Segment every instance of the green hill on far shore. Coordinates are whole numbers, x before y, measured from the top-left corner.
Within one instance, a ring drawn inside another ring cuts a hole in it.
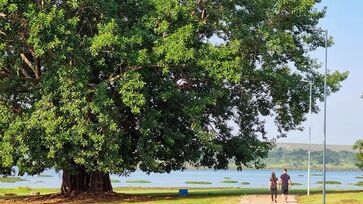
[[[269,157],[264,160],[265,164],[267,165],[266,168],[271,169],[281,168],[296,169],[306,169],[308,161],[308,144],[278,143],[276,147],[269,153]],[[326,160],[327,168],[331,170],[359,170],[355,165],[355,154],[351,146],[343,145],[327,145]],[[323,164],[322,157],[323,151],[322,153],[323,146],[321,145],[313,144],[311,150],[311,164],[312,169],[321,169]]]
[[[308,144],[298,143],[277,143],[276,146],[276,148],[281,148],[279,147],[289,150],[295,150],[299,149],[308,150],[309,145]],[[352,150],[352,145],[327,145],[327,149],[328,149],[339,152],[339,151],[343,151],[354,152],[353,148]],[[321,144],[312,144],[311,146],[311,150],[314,151],[322,151],[323,149],[323,145]]]
[[[268,158],[264,159],[263,161],[266,165],[265,169],[281,169],[286,168],[290,170],[306,170],[308,163],[308,144],[288,143],[277,143],[275,148],[270,151]],[[327,145],[326,159],[327,169],[332,170],[356,171],[360,169],[355,165],[355,153],[351,146],[347,145]],[[311,168],[314,170],[321,170],[323,166],[322,153],[323,145],[319,144],[312,144],[311,149]],[[230,161],[229,169],[236,169],[236,167],[233,160]],[[187,169],[197,169],[193,166],[187,164]],[[208,168],[196,168],[198,169],[206,169]]]

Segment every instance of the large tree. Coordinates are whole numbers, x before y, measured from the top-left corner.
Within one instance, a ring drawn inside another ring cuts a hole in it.
[[[323,86],[323,77],[315,60],[309,57],[309,52],[324,45],[323,35],[314,29],[326,11],[314,9],[317,0],[97,0],[0,0],[0,173],[6,175],[12,173],[14,165],[19,168],[19,174],[37,175],[49,167],[63,172],[62,194],[83,191],[112,191],[109,174],[126,175],[138,168],[146,172],[166,172],[182,169],[189,164],[219,169],[226,169],[232,159],[239,169],[245,166],[262,167],[261,159],[267,156],[274,140],[266,137],[264,118],[273,117],[281,137],[291,130],[299,128],[308,109],[309,94],[307,85],[301,79],[313,81],[314,112],[318,112],[317,101],[322,100]],[[329,76],[329,93],[338,91],[341,81],[347,77],[346,73],[331,72]]]
[[[363,140],[357,140],[353,146],[353,150],[357,151],[356,152],[355,154],[356,162],[356,166],[361,169],[363,170]]]

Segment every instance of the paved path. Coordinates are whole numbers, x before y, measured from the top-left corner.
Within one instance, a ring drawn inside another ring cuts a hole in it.
[[[240,203],[241,204],[272,204],[272,203],[270,195],[248,195],[246,196],[242,196]],[[296,200],[296,196],[294,195],[289,195],[287,204],[298,204]],[[282,202],[282,198],[280,194],[277,198],[278,204],[281,204]]]

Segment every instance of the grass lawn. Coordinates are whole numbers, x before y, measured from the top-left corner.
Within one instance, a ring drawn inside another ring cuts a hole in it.
[[[269,194],[268,189],[240,188],[188,188],[189,192],[189,195],[185,197],[178,196],[178,192],[179,188],[161,188],[122,187],[118,188],[113,188],[115,192],[129,196],[129,198],[124,198],[120,200],[100,200],[96,203],[142,203],[149,204],[153,203],[157,204],[161,203],[192,204],[222,203],[234,204],[234,203],[238,204],[244,195],[255,194]],[[0,188],[0,203],[6,199],[11,199],[17,203],[23,203],[23,198],[28,198],[31,192],[38,192],[42,195],[59,192],[59,189],[39,188],[20,187],[18,188]],[[307,202],[305,196],[298,197],[302,203],[306,203],[310,204],[321,203],[321,195],[313,195],[308,199],[316,199],[316,202]],[[345,198],[348,200],[353,198],[356,199],[361,198],[356,202],[352,202],[353,204],[363,201],[363,195],[357,196],[357,193],[344,193],[340,195],[347,195],[352,194],[353,196]],[[290,194],[302,195],[306,193],[306,189],[292,189]],[[14,193],[18,196],[4,196],[5,194]],[[319,193],[319,189],[312,189],[311,192]],[[341,194],[333,194],[337,196]],[[335,202],[327,202],[330,204]],[[351,204],[350,202],[344,204]],[[333,201],[336,198],[332,198]],[[35,204],[39,204],[36,201]]]
[[[239,203],[241,199],[241,195],[252,192],[257,193],[263,193],[262,189],[254,191],[237,189],[228,188],[189,188],[189,195],[186,197],[182,197],[178,196],[178,192],[179,188],[152,188],[125,187],[121,188],[114,188],[114,192],[132,195],[134,196],[128,200],[113,201],[109,202],[105,201],[100,201],[96,203],[138,203],[149,204],[153,203],[158,204],[170,203],[183,204],[220,204],[230,204]],[[58,193],[59,189],[33,188],[21,187],[19,188],[0,188],[0,203],[10,198],[15,203],[23,203],[23,199],[28,198],[31,192],[38,192],[42,195],[53,193]],[[5,192],[6,194],[13,193],[18,196],[4,196]],[[38,204],[37,202],[34,203]]]
[[[360,191],[360,193],[328,193],[326,199],[327,199],[326,202],[330,204],[358,204],[363,203],[363,195]],[[314,195],[306,196],[306,195],[298,197],[298,201],[302,204],[321,204],[322,202],[322,195],[320,194],[312,194]]]
[[[59,189],[49,188],[37,188],[33,189],[28,187],[20,187],[16,188],[0,188],[0,197],[1,199],[4,195],[5,194],[15,194],[21,196],[26,195],[30,195],[30,193],[34,191],[39,192],[42,194],[46,194],[57,193],[59,192]]]
[[[132,203],[153,204],[171,204],[169,203],[178,204],[239,204],[241,199],[241,196],[234,195],[232,196],[200,196],[180,197],[176,196],[164,197],[160,198],[158,197],[152,198],[148,201],[137,202],[133,201],[127,202],[121,202],[124,203]]]

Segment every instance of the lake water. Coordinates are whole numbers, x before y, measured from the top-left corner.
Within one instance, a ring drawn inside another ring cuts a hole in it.
[[[184,171],[178,171],[167,174],[152,174],[148,175],[140,171],[133,172],[129,177],[120,177],[116,175],[111,175],[111,179],[119,180],[119,183],[112,183],[113,187],[230,187],[253,188],[267,188],[271,172],[270,170],[245,170],[241,171],[233,170],[221,170],[217,171],[211,170],[186,170]],[[40,187],[53,188],[59,188],[61,184],[61,174],[49,169],[48,171],[43,173],[53,177],[23,176],[22,178],[26,179],[27,181],[12,183],[0,183],[0,188],[10,188],[22,186],[26,186],[34,188]],[[363,172],[337,171],[329,171],[327,174],[327,180],[332,180],[341,182],[341,185],[327,185],[327,189],[334,189],[338,188],[342,189],[363,189],[363,187],[354,186],[353,184],[363,180],[355,177],[363,176]],[[307,188],[307,171],[289,171],[292,181],[298,183],[303,184],[293,188]],[[317,174],[311,177],[311,188],[321,188],[321,185],[317,184],[318,181],[322,181],[321,171],[312,171],[312,174]],[[185,184],[186,181],[203,181],[212,182],[212,184],[204,185]],[[125,183],[129,180],[146,180],[152,183]],[[222,183],[225,177],[231,177],[227,180],[235,180],[239,182],[230,184]],[[249,182],[249,185],[241,185],[240,182]],[[279,178],[280,172],[276,172]]]

